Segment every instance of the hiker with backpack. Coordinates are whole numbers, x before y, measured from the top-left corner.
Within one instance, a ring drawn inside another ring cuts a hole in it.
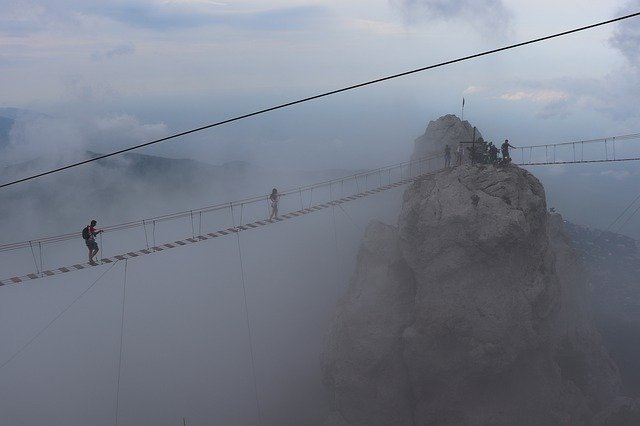
[[[93,258],[98,253],[99,249],[97,242],[95,240],[95,236],[103,232],[103,230],[96,230],[95,227],[97,223],[97,220],[92,220],[90,224],[84,228],[82,232],[82,236],[89,251],[89,263],[93,265],[97,265]]]

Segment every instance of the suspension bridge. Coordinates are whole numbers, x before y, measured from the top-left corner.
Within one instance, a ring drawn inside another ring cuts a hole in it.
[[[288,201],[289,211],[273,219],[265,219],[268,214],[268,196],[258,196],[109,226],[102,229],[110,235],[140,229],[139,237],[144,236],[144,241],[135,248],[101,258],[98,264],[103,265],[147,255],[266,226],[353,201],[413,182],[429,173],[433,173],[443,168],[442,154],[435,154],[421,159],[385,166],[364,172],[283,191],[280,195]],[[640,133],[612,137],[550,144],[515,147],[512,157],[518,166],[558,165],[634,161],[640,160],[640,148],[630,142],[640,140]],[[55,275],[64,274],[97,266],[87,263],[72,263],[63,266],[45,267],[46,250],[59,251],[55,244],[79,240],[77,231],[31,240],[0,245],[0,254],[17,251],[32,258],[34,270],[0,279],[0,285],[18,284]],[[158,242],[157,229],[163,222],[186,220],[187,234],[183,238]],[[231,219],[230,226],[216,229],[202,229],[208,215],[222,213]]]
[[[267,196],[260,196],[233,201],[110,226],[101,228],[110,235],[138,228],[142,230],[140,237],[144,234],[144,247],[100,259],[99,264],[108,264],[181,247],[216,238],[273,224],[332,207],[339,207],[345,203],[350,202],[404,185],[440,169],[442,155],[439,154],[415,160],[386,166],[372,170],[309,185],[281,192],[280,196],[289,201],[289,205],[296,204],[297,209],[284,213],[273,219],[264,219],[262,206],[269,201]],[[46,250],[59,251],[58,244],[69,241],[78,242],[78,232],[72,232],[33,240],[0,245],[0,253],[20,251],[24,254],[29,253],[33,260],[35,271],[21,275],[16,275],[0,280],[0,286],[19,283],[90,268],[98,265],[87,263],[78,263],[52,268],[45,268],[43,262]],[[191,234],[181,239],[157,243],[156,230],[161,223],[180,220],[185,218]],[[231,226],[214,230],[202,230],[208,215],[222,213],[231,219]]]

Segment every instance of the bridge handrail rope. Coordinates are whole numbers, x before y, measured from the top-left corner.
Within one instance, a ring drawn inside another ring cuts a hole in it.
[[[101,228],[106,232],[119,231],[142,227],[146,229],[146,224],[169,221],[183,218],[192,217],[194,213],[205,213],[228,209],[232,206],[261,202],[268,199],[268,195],[260,195],[229,202],[225,202],[200,208],[176,212],[149,218],[112,225]],[[297,187],[280,192],[282,196],[294,194],[330,186],[336,183],[344,182],[370,175],[409,166],[429,160],[442,157],[442,154],[436,154],[417,159],[394,164],[360,172],[350,175]],[[0,252],[29,248],[31,244],[50,244],[77,239],[80,232],[72,232],[19,242],[9,243],[0,245]]]
[[[568,164],[612,162],[633,161],[639,161],[640,157],[630,157],[620,158],[617,150],[617,142],[623,142],[640,139],[640,133],[636,133],[602,138],[583,140],[552,144],[548,144],[519,146],[513,150],[520,151],[520,157],[521,161],[515,164],[525,166],[546,165],[559,164],[557,165]],[[605,158],[589,158],[585,159],[585,145],[594,145],[599,144],[604,148],[600,154]],[[542,155],[545,160],[534,160],[534,152],[536,152],[539,159]],[[572,151],[561,151],[556,148],[570,147]],[[558,156],[566,158],[569,157],[570,159],[559,160]],[[526,158],[525,153],[528,149],[528,159]],[[576,151],[576,145],[578,146],[579,152]],[[541,154],[540,150],[545,150]]]
[[[609,159],[608,160],[604,159],[586,160],[566,161],[544,162],[513,163],[520,166],[530,166],[553,165],[583,164],[592,163],[619,162],[632,161],[640,161],[640,157],[633,157],[629,158]]]
[[[353,201],[410,183],[425,176],[438,172],[442,167],[434,170],[407,177],[400,176],[398,181],[379,187],[371,189],[365,189],[361,192],[345,196],[339,199],[318,202],[314,205],[284,214],[274,219],[264,219],[255,221],[251,223],[239,224],[234,223],[232,227],[200,235],[166,243],[161,243],[148,249],[127,252],[122,254],[100,259],[100,264],[107,264],[154,253],[191,244],[261,227],[267,225],[294,218],[348,202]],[[16,284],[41,278],[89,268],[99,265],[84,263],[69,266],[45,270],[41,269],[38,274],[32,273],[22,276],[15,276],[11,278],[0,279],[0,286],[11,284]],[[404,163],[426,162],[425,158]],[[244,204],[226,205],[230,208],[239,206],[242,208]]]
[[[562,146],[586,143],[584,144],[600,143],[610,141],[616,141],[629,140],[640,139],[640,133],[633,133],[635,134],[630,134],[607,137],[593,139],[583,140],[578,140],[574,141],[551,144],[532,145],[522,146],[518,146],[517,149],[524,149],[537,148],[557,146]]]

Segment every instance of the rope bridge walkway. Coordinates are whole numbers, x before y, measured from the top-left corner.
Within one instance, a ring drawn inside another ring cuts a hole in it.
[[[441,166],[429,171],[432,160],[439,159],[443,155],[437,155],[398,164],[342,178],[324,182],[293,190],[282,192],[281,195],[294,194],[299,193],[302,205],[302,191],[361,178],[367,178],[372,175],[378,175],[381,182],[384,171],[388,173],[388,184],[363,191],[337,199],[333,199],[283,214],[273,219],[258,220],[207,233],[195,234],[187,238],[157,245],[154,244],[143,249],[127,252],[113,256],[100,259],[100,263],[81,263],[50,269],[46,269],[20,276],[16,276],[0,280],[0,286],[20,283],[81,270],[97,266],[135,258],[188,245],[266,226],[312,213],[405,185],[441,169]],[[186,212],[182,212],[141,221],[122,224],[103,228],[107,230],[117,230],[128,229],[138,226],[143,226],[147,223],[175,219],[199,213],[230,208],[233,217],[233,207],[240,208],[242,218],[242,210],[246,204],[264,201],[266,197],[262,196]],[[28,247],[33,249],[34,245],[50,244],[71,239],[79,240],[79,233],[70,233],[26,242],[6,244],[0,247],[0,252],[20,249]],[[391,172],[395,169],[400,169],[401,180],[392,182]],[[401,173],[405,168],[409,177],[405,178]],[[419,174],[412,176],[414,169],[417,169]],[[421,172],[426,166],[427,172]]]
[[[629,144],[623,145],[622,142],[640,139],[640,133],[626,135],[604,138],[562,143],[519,147],[515,148],[512,157],[518,165],[524,166],[564,164],[597,163],[613,162],[640,161],[640,151],[636,148],[631,148]]]

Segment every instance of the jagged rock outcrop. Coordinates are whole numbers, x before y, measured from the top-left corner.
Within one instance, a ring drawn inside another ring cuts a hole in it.
[[[620,381],[616,366],[608,356],[588,314],[582,274],[559,215],[547,213],[544,190],[538,179],[518,167],[460,166],[421,179],[406,190],[397,228],[377,222],[369,225],[358,256],[357,268],[345,298],[341,302],[327,340],[323,363],[324,378],[332,397],[332,413],[326,425],[587,425],[604,422],[613,403],[628,407],[616,399]]]
[[[453,153],[456,150],[459,143],[464,141],[468,142],[474,140],[474,127],[467,121],[463,121],[455,115],[449,114],[428,123],[425,133],[415,140],[414,152],[411,159],[414,160],[434,155],[441,155],[444,151],[445,145],[449,145]],[[475,141],[482,138],[480,133],[476,128],[475,133]]]

